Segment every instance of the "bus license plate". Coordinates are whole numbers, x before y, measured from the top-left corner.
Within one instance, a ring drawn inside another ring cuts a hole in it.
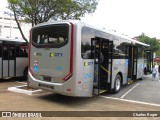
[[[45,81],[51,82],[51,77],[44,76],[43,79]]]
[[[44,84],[39,84],[39,87],[42,87],[54,89],[54,86],[52,86]]]

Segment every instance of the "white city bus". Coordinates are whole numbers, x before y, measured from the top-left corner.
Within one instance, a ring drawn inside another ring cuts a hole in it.
[[[143,77],[144,63],[144,54],[145,50],[150,46],[148,45],[126,37],[121,35],[117,35],[107,31],[103,29],[99,29],[95,27],[91,26],[79,21],[67,20],[69,21],[51,21],[34,26],[31,30],[30,36],[29,53],[29,70],[28,83],[30,87],[35,88],[39,88],[61,94],[69,96],[90,97],[90,96],[97,95],[106,90],[116,93],[120,91],[122,85],[130,83],[134,80],[139,79]],[[146,65],[148,71],[152,66]]]
[[[27,46],[28,46],[26,42],[22,39],[3,38],[0,38],[0,70],[0,79],[4,79],[12,77],[24,77],[24,79],[27,79],[28,71],[28,50]]]

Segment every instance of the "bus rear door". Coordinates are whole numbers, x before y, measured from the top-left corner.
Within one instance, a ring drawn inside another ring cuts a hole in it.
[[[146,75],[151,74],[153,65],[153,54],[152,50],[145,50],[145,61],[144,74]]]
[[[2,78],[9,77],[14,77],[15,75],[15,71],[16,73],[15,68],[15,45],[4,43],[2,46]]]
[[[112,70],[112,55],[113,41],[110,41],[107,39],[96,37],[97,38],[92,38],[91,41],[91,55],[94,60],[94,78],[93,93],[94,95],[98,95],[103,92],[107,90],[111,89]]]
[[[129,85],[132,81],[137,79],[137,60],[138,48],[134,46],[130,45],[129,47],[128,45],[128,54],[129,52],[128,61],[128,83]]]

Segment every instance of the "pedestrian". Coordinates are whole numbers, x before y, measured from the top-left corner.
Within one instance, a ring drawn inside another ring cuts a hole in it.
[[[160,81],[160,65],[159,63],[158,67],[159,79]]]
[[[157,69],[156,71],[155,64],[152,69],[152,81],[156,79]]]
[[[148,68],[144,67],[144,74],[147,75],[147,69]]]

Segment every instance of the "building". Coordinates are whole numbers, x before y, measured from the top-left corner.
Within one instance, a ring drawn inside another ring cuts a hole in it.
[[[21,34],[19,30],[16,22],[14,18],[14,16],[2,14],[1,16],[0,14],[0,37],[15,38],[22,38]],[[27,23],[20,22],[20,25],[25,36],[29,41],[29,31],[31,28],[31,24],[27,24]]]
[[[157,39],[159,43],[160,43],[160,39]]]

